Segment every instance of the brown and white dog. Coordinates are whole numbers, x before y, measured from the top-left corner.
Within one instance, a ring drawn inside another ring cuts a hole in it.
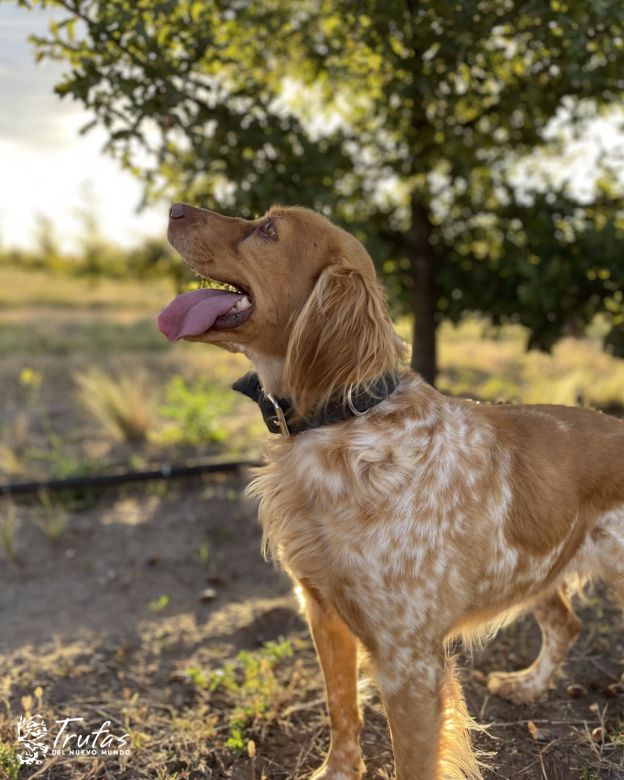
[[[443,396],[410,371],[400,368],[404,348],[395,333],[370,257],[360,242],[319,215],[301,208],[273,208],[266,216],[248,222],[177,203],[170,211],[169,240],[198,275],[229,284],[230,290],[202,290],[178,297],[160,314],[160,327],[170,339],[184,338],[213,344],[246,354],[255,366],[265,397],[288,399],[289,413],[283,433],[272,439],[252,489],[259,499],[266,548],[300,587],[326,683],[332,741],[326,761],[314,775],[315,780],[358,780],[365,772],[358,742],[361,720],[357,699],[357,646],[362,645],[370,658],[390,725],[398,780],[481,776],[466,733],[469,718],[445,648],[450,637],[474,633],[522,609],[533,609],[544,638],[538,659],[523,672],[492,674],[489,690],[516,701],[531,701],[542,694],[580,628],[566,595],[565,583],[573,575],[601,577],[624,598],[624,423],[600,413],[557,406],[489,406]],[[379,377],[398,377],[398,385],[379,393]],[[364,409],[354,406],[353,393],[365,400]],[[323,416],[329,407],[343,414]]]

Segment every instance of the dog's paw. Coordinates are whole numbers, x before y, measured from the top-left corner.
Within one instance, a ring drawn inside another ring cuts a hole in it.
[[[489,692],[516,704],[527,704],[537,701],[545,692],[545,688],[537,683],[534,676],[523,672],[507,673],[496,672],[489,674],[487,682]]]

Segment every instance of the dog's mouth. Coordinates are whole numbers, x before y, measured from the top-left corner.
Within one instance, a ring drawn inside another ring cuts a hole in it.
[[[254,309],[253,300],[250,293],[238,283],[201,277],[211,286],[197,289],[177,296],[161,312],[158,318],[158,326],[162,333],[171,341],[204,334],[212,330],[224,330],[238,327],[248,320]]]

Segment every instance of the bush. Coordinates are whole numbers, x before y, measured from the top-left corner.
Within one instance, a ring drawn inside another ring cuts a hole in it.
[[[155,399],[153,390],[147,374],[142,371],[118,377],[111,376],[98,369],[93,369],[75,376],[79,389],[79,399],[84,408],[94,416],[104,428],[117,438],[133,443],[144,441],[155,423]]]
[[[0,777],[9,780],[17,780],[20,763],[15,749],[6,743],[0,742]]]
[[[176,376],[169,381],[165,389],[165,403],[158,408],[161,415],[175,422],[177,426],[168,428],[165,438],[170,442],[194,445],[222,442],[226,437],[227,432],[220,422],[221,416],[231,411],[233,400],[230,394],[224,393],[222,388],[214,384],[200,381],[187,382],[182,376]]]

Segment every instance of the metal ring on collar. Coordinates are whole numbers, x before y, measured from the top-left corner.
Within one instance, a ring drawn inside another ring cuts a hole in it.
[[[279,426],[280,432],[285,436],[289,437],[291,434],[283,411],[276,398],[271,393],[267,393],[266,396],[272,404],[276,415],[275,419]]]
[[[347,394],[347,403],[351,412],[356,416],[363,416],[369,410],[359,411],[354,405],[352,396],[353,390],[353,385],[350,385]]]

